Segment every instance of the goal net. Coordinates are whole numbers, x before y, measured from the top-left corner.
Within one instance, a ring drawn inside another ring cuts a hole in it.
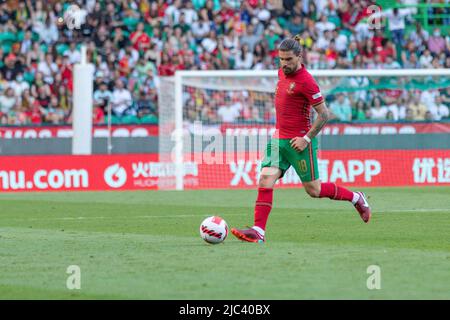
[[[178,71],[174,77],[162,77],[159,89],[159,189],[191,189],[256,187],[258,181],[262,157],[267,143],[275,129],[274,93],[277,82],[277,70],[252,71]],[[440,104],[436,96],[450,87],[449,70],[440,69],[424,70],[397,69],[393,70],[310,70],[326,98],[327,106],[332,110],[335,117],[319,136],[319,174],[322,180],[335,181],[345,175],[348,182],[358,182],[358,175],[365,176],[362,184],[371,182],[381,166],[367,157],[359,162],[346,163],[347,172],[339,174],[339,169],[330,166],[330,157],[336,156],[348,160],[349,154],[338,154],[324,153],[321,141],[324,135],[358,134],[365,130],[377,134],[388,134],[411,130],[411,126],[404,125],[398,130],[398,124],[430,119],[435,116],[429,106]],[[302,182],[291,167],[278,183],[282,186],[296,186]],[[367,126],[375,121],[388,122],[394,125],[377,127]],[[410,108],[412,104],[426,105],[426,110]],[[316,118],[313,110],[311,120]]]

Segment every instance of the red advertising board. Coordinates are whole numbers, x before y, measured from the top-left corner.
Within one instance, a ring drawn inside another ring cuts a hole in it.
[[[158,154],[134,154],[130,155],[57,156],[0,156],[0,192],[29,191],[130,190],[149,189],[158,189],[158,184],[169,178],[173,181],[175,169],[172,164],[158,162]],[[410,150],[366,151],[321,151],[319,163],[319,171],[322,181],[334,182],[348,186],[405,186],[450,185],[450,152],[446,150]],[[212,164],[189,162],[185,164],[185,189],[210,189],[256,188],[258,179],[259,163],[254,156],[221,164]],[[290,170],[278,183],[279,187],[297,187],[302,184],[294,171]]]
[[[0,127],[0,138],[8,139],[19,138],[28,138],[32,139],[41,138],[71,138],[73,135],[73,131],[71,126],[47,126],[25,127],[19,126],[21,127]],[[137,137],[158,136],[158,125],[113,125],[111,135],[114,137]],[[93,126],[93,137],[108,137],[108,130],[107,126]]]
[[[365,135],[388,134],[404,134],[427,133],[450,133],[450,122],[438,122],[436,123],[372,123],[356,124],[330,123],[322,130],[322,134],[327,135]],[[74,135],[71,126],[41,126],[37,127],[0,127],[0,138],[8,139],[19,138],[70,138]],[[224,124],[212,126],[204,125],[205,128],[213,128],[227,135],[265,135],[273,133],[275,127],[271,125],[261,125]],[[112,137],[139,137],[158,136],[158,125],[145,124],[139,125],[112,125]],[[93,126],[93,137],[108,137],[108,131],[106,126]]]
[[[321,134],[326,135],[367,135],[390,134],[405,134],[428,133],[450,133],[450,122],[437,122],[433,123],[364,123],[360,124],[352,123],[329,123],[322,129]],[[275,127],[268,125],[246,125],[224,124],[221,127],[221,133],[228,135],[272,135]]]

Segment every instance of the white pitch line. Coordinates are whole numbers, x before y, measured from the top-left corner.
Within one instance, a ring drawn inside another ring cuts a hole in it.
[[[77,220],[91,220],[112,219],[110,220],[119,219],[128,219],[132,218],[136,219],[145,218],[175,218],[194,217],[198,217],[200,218],[208,216],[204,215],[189,215],[156,215],[136,216],[132,216],[110,217],[99,216],[95,217],[72,217],[50,218],[17,218],[7,219],[10,220],[33,221],[37,221],[70,220],[70,221]],[[231,216],[244,215],[242,214],[227,214],[227,216]]]
[[[57,221],[61,220],[62,221],[89,220],[93,220],[112,219],[110,220],[119,219],[138,219],[145,218],[143,219],[154,218],[173,218],[206,217],[206,215],[195,215],[191,214],[177,215],[171,215],[156,215],[134,216],[108,217],[101,216],[87,217],[72,217],[50,218],[13,218],[7,220],[32,221]],[[450,209],[429,208],[431,209],[397,209],[381,211],[373,211],[372,214],[385,213],[390,213],[395,212],[399,213],[408,212],[446,212],[450,213]],[[229,214],[226,214],[226,216],[242,216],[247,215],[244,213],[233,213]]]
[[[435,208],[427,209],[423,208],[421,209],[394,209],[383,211],[373,211],[374,214],[378,213],[382,213],[401,212],[450,212],[450,209],[446,208],[438,209],[440,208]]]

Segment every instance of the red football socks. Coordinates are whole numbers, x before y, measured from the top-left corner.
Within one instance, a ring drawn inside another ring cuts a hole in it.
[[[267,222],[270,212],[272,208],[273,196],[273,188],[258,188],[258,194],[255,205],[254,216],[254,226],[261,228],[263,230],[265,230]],[[329,198],[333,200],[339,200],[352,201],[354,196],[353,192],[343,187],[338,186],[333,183],[321,183],[321,189],[319,197],[321,198],[325,197]]]
[[[254,218],[254,226],[261,228],[263,230],[265,230],[266,225],[270,212],[272,208],[273,194],[273,188],[258,188],[258,194],[255,205]]]
[[[321,189],[319,197],[321,198],[325,197],[329,198],[333,200],[341,200],[352,201],[354,193],[346,188],[340,187],[333,183],[321,183]]]

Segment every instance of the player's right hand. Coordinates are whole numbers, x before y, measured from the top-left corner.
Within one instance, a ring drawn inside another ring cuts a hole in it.
[[[302,137],[295,137],[290,140],[291,147],[295,149],[296,151],[301,152],[307,148],[308,144],[308,142]]]

